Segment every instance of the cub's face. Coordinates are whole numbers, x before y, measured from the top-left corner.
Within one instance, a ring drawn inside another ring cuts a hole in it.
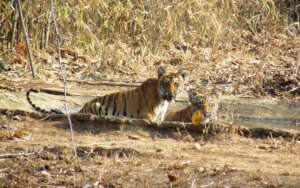
[[[210,108],[210,103],[208,98],[204,96],[201,96],[198,92],[189,90],[191,91],[188,92],[189,96],[189,100],[192,106],[192,113],[193,113],[199,110],[203,115],[206,118],[210,118],[212,113],[211,106]]]
[[[161,67],[160,67],[157,72],[158,72],[159,87],[158,90],[159,93],[163,99],[169,102],[174,102],[177,95],[183,91],[184,84],[184,80],[186,75],[186,71],[182,69],[183,70],[180,70],[176,73],[166,73],[164,69]]]

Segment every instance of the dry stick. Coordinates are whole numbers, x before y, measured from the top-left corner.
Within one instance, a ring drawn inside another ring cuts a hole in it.
[[[51,15],[47,13],[48,14],[47,25],[46,31],[45,36],[46,34],[45,39],[46,37],[45,45],[46,49],[48,47],[50,32],[51,20],[50,19]]]
[[[29,45],[29,43],[27,31],[25,25],[22,11],[21,6],[20,0],[17,0],[17,2],[18,6],[17,6],[21,20],[23,31],[24,32],[26,45],[29,58],[31,69],[33,77],[34,79],[35,77],[35,72],[33,66],[32,60],[31,53]]]
[[[51,13],[53,20],[55,28],[55,32],[57,41],[58,55],[58,61],[60,65],[60,71],[63,79],[64,87],[64,106],[66,110],[66,114],[68,118],[69,123],[71,132],[72,144],[74,152],[75,157],[77,157],[77,153],[74,139],[73,128],[72,122],[70,116],[69,110],[67,105],[66,98],[67,93],[66,90],[66,82],[63,69],[63,66],[61,62],[60,42],[61,36],[59,35],[58,28],[56,22],[56,20],[54,12],[53,0],[51,0]]]
[[[12,30],[11,41],[10,40],[11,43],[12,48],[14,45],[15,36],[17,23],[18,21],[18,15],[16,10],[15,13],[13,17],[13,25]],[[16,3],[15,6],[17,6]]]
[[[88,26],[89,25],[85,25],[86,27],[86,28],[89,32],[94,38],[97,42],[98,46],[101,47],[102,46],[102,42],[100,42],[98,38],[97,39],[97,35],[96,37],[91,30]]]
[[[22,152],[20,153],[14,153],[0,154],[1,159],[3,157],[8,157],[23,156],[27,156],[37,154],[35,152],[27,153]]]

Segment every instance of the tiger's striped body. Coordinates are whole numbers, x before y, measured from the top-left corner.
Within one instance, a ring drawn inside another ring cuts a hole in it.
[[[140,119],[146,119],[156,121],[163,121],[169,104],[170,102],[174,102],[177,94],[183,90],[185,73],[187,71],[180,70],[176,73],[166,73],[163,68],[158,68],[158,78],[151,78],[147,80],[140,86],[136,88],[131,90],[114,93],[103,96],[97,97],[88,102],[81,108],[80,113],[89,113],[99,115],[119,116],[124,117]],[[27,93],[27,98],[28,102],[32,105],[34,109],[44,112],[52,112],[57,113],[57,110],[53,110],[49,111],[38,109],[31,101],[29,97],[29,90]]]
[[[88,113],[100,115],[121,116],[133,118],[140,119],[161,120],[163,117],[166,110],[159,110],[162,108],[166,108],[168,103],[164,103],[166,102],[158,95],[157,89],[159,84],[157,79],[149,79],[141,85],[142,86],[132,90],[115,93],[96,98],[85,104],[79,113]],[[145,94],[149,92],[149,95]]]

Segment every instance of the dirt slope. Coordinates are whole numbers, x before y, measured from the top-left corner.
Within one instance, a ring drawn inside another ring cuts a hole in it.
[[[195,134],[184,131],[157,131],[134,128],[122,130],[118,127],[110,125],[95,125],[85,122],[74,122],[75,136],[78,158],[75,158],[72,148],[69,124],[61,122],[47,122],[40,120],[34,120],[27,117],[9,115],[8,120],[6,116],[1,116],[0,138],[1,142],[0,153],[0,186],[35,187],[41,186],[52,187],[62,186],[89,187],[95,186],[100,187],[241,187],[295,187],[300,186],[300,142],[278,138],[257,139],[243,137],[233,133],[223,133]],[[5,101],[5,96],[14,95],[16,101],[21,103],[9,106],[17,108],[30,109],[24,102],[25,98],[24,93],[2,93],[1,102]],[[73,105],[78,105],[84,101],[77,100]],[[6,100],[7,103],[14,101]]]

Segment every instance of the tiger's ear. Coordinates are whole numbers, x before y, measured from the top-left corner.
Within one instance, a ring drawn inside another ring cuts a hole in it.
[[[194,90],[190,89],[188,92],[189,99],[190,103],[194,98],[196,96],[196,92]]]
[[[179,69],[177,73],[181,75],[183,78],[184,80],[187,74],[187,71],[184,69],[180,69],[180,71]]]
[[[165,73],[165,68],[163,67],[159,67],[157,71],[158,75],[158,79],[159,78]]]

